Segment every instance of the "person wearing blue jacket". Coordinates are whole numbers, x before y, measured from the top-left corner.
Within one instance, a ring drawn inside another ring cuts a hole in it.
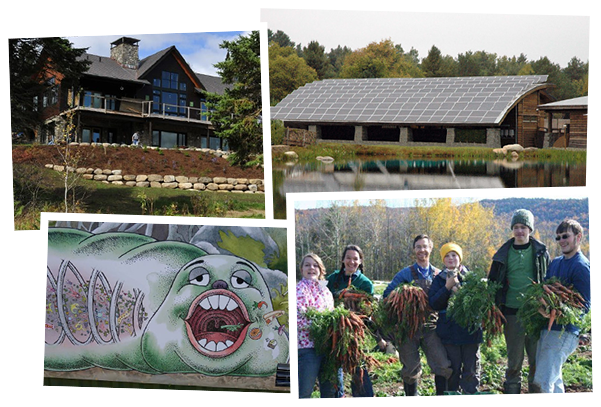
[[[565,220],[556,228],[556,239],[563,254],[554,259],[549,266],[545,279],[557,278],[565,286],[570,286],[583,297],[585,306],[583,311],[582,318],[590,310],[590,262],[583,254],[580,248],[583,237],[583,228],[576,220]],[[562,367],[569,355],[575,351],[579,342],[579,328],[571,324],[567,325],[561,325],[554,323],[550,330],[543,329],[537,346],[537,366],[534,381],[540,388],[542,393],[564,393],[564,388],[562,377]]]
[[[436,394],[441,396],[447,389],[447,381],[452,372],[446,352],[436,333],[435,328],[425,324],[419,333],[411,339],[404,340],[400,343],[394,343],[398,351],[402,366],[401,375],[406,396],[418,396],[417,386],[422,373],[419,349],[421,347],[426,356],[427,362],[434,374]],[[397,273],[382,294],[385,299],[397,287],[406,283],[412,283],[422,288],[427,295],[434,277],[441,271],[429,263],[430,255],[434,244],[428,235],[418,235],[413,242],[413,249],[416,259],[415,263],[403,269]]]
[[[478,391],[480,380],[480,354],[479,349],[483,339],[482,329],[480,328],[473,332],[460,326],[452,319],[447,316],[447,309],[449,300],[453,294],[459,290],[468,269],[462,265],[463,253],[462,248],[457,244],[451,242],[441,246],[440,253],[445,267],[434,279],[429,291],[429,303],[433,310],[438,311],[438,316],[436,332],[446,350],[453,372],[448,380],[447,390],[456,392],[460,389],[467,394],[474,394]]]

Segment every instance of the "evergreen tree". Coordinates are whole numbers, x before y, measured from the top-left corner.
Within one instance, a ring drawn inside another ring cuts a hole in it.
[[[224,83],[231,85],[222,95],[207,92],[207,102],[210,112],[210,119],[215,128],[215,134],[219,137],[226,139],[230,148],[235,151],[230,160],[235,164],[244,164],[253,159],[256,154],[262,153],[263,147],[261,116],[261,84],[259,31],[253,31],[247,36],[239,36],[237,40],[223,42],[219,47],[228,51],[225,61],[214,64]]]
[[[291,41],[290,37],[287,34],[280,30],[278,30],[274,33],[272,30],[268,29],[268,43],[270,44],[273,42],[277,43],[281,47],[290,47],[294,48],[296,46],[295,42]]]
[[[321,45],[316,41],[311,41],[307,47],[303,47],[303,57],[306,62],[308,66],[312,67],[317,73],[319,80],[329,77],[333,77],[333,69],[330,65],[328,56],[325,53],[325,47]]]
[[[38,107],[34,101],[52,87],[57,86],[57,82],[48,81],[52,77],[59,79],[63,88],[76,87],[81,76],[88,68],[90,62],[79,59],[86,49],[73,48],[71,43],[66,39],[54,37],[47,38],[25,38],[9,39],[10,100],[11,104],[11,126],[13,131],[27,131],[31,133],[42,124],[39,118]]]

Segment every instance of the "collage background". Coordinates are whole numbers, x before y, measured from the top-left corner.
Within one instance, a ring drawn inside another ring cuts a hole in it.
[[[2,60],[1,71],[3,132],[6,136],[1,147],[3,174],[9,174],[11,162],[8,133],[10,129],[7,51],[8,38],[25,37],[90,35],[143,33],[251,30],[261,28],[263,41],[266,37],[266,24],[260,24],[260,9],[265,8],[301,8],[305,9],[374,10],[437,12],[580,15],[590,16],[590,64],[593,79],[589,81],[591,95],[599,94],[600,12],[593,1],[521,1],[509,0],[492,4],[464,0],[417,2],[393,4],[389,1],[311,1],[285,3],[278,1],[234,1],[210,4],[187,0],[176,3],[148,3],[107,0],[101,3],[85,3],[71,0],[52,2],[34,1],[14,3],[10,9],[6,7],[2,17]],[[306,403],[296,398],[295,371],[295,357],[290,361],[293,367],[291,394],[243,393],[222,391],[208,392],[117,389],[44,387],[42,366],[43,354],[42,335],[45,281],[39,277],[45,268],[46,239],[43,231],[14,231],[11,188],[7,179],[3,184],[5,190],[1,204],[3,240],[4,244],[2,252],[7,259],[4,265],[1,301],[2,321],[2,385],[4,400],[21,403],[80,404],[91,406],[142,402],[157,405],[172,403],[200,403],[289,404]],[[588,182],[585,188],[553,188],[548,191],[512,191],[512,196],[532,193],[547,197],[589,197],[591,230],[595,231],[599,198],[598,162],[593,154],[600,149],[597,136],[599,103],[593,96],[590,105],[588,152]],[[273,220],[271,187],[266,190],[266,221],[249,222],[254,226],[285,226],[289,228],[289,260],[294,259],[293,222]],[[411,197],[424,196],[434,197],[464,195],[467,191],[413,191],[405,194]],[[266,128],[265,183],[271,185],[271,158]],[[214,224],[242,224],[234,219],[187,219],[182,221]],[[570,395],[582,402],[593,401],[593,393]],[[267,60],[262,61],[263,89],[267,89]],[[482,399],[461,397],[461,404],[482,404]],[[437,398],[422,398],[409,403],[434,404]],[[470,193],[473,197],[486,193],[499,195],[507,192],[490,190]],[[502,397],[493,396],[486,399],[487,403],[500,404]],[[398,403],[398,399],[379,399],[378,404]],[[294,199],[315,199],[314,195],[302,194]],[[173,221],[144,217],[144,222]],[[268,94],[263,93],[264,108],[268,106]],[[294,264],[289,264],[289,276],[294,276]],[[295,343],[295,331],[291,329],[291,344]],[[592,244],[596,240],[594,232],[588,239]],[[600,279],[593,276],[593,289]],[[342,403],[360,403],[357,398]],[[288,203],[289,218],[294,206]],[[107,215],[112,222],[120,217]],[[295,317],[291,315],[290,324],[294,327]],[[269,115],[264,114],[266,123]]]

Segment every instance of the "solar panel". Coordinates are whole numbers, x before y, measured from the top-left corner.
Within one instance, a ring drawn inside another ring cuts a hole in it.
[[[388,78],[366,79],[331,79],[309,83],[288,95],[276,106],[271,108],[272,118],[287,121],[318,122],[348,122],[375,123],[383,122],[428,124],[479,123],[496,124],[513,103],[529,91],[546,82],[547,75],[527,76],[435,78]]]

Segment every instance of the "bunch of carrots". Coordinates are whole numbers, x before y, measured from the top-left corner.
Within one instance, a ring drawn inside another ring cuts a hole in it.
[[[367,330],[362,317],[356,313],[346,309],[342,306],[337,306],[333,311],[321,311],[309,310],[305,315],[311,320],[310,335],[315,345],[316,351],[323,355],[325,359],[323,369],[326,377],[335,377],[337,369],[341,367],[345,373],[354,374],[356,369],[365,365],[368,361],[365,352],[367,336]]]
[[[571,287],[565,287],[558,279],[554,278],[540,283],[533,283],[531,287],[526,291],[524,304],[518,311],[517,315],[527,333],[537,337],[542,329],[550,330],[555,322],[562,325],[572,324],[577,325],[582,324],[582,312],[585,305],[585,302],[581,295]]]
[[[447,311],[447,315],[455,321],[460,326],[474,332],[478,329],[482,329],[486,337],[486,342],[490,346],[494,338],[501,335],[503,331],[503,326],[506,321],[500,309],[495,303],[495,295],[501,284],[488,281],[484,272],[479,270],[475,270],[467,273],[463,278],[463,282],[460,288],[455,294],[450,297]]]
[[[369,316],[374,312],[374,300],[372,295],[351,286],[340,291],[337,297],[337,303],[342,303],[345,308],[362,315]]]
[[[375,317],[377,325],[386,336],[391,337],[401,341],[407,338],[413,338],[434,313],[429,305],[428,296],[422,288],[412,284],[403,284],[393,290],[383,301]]]

